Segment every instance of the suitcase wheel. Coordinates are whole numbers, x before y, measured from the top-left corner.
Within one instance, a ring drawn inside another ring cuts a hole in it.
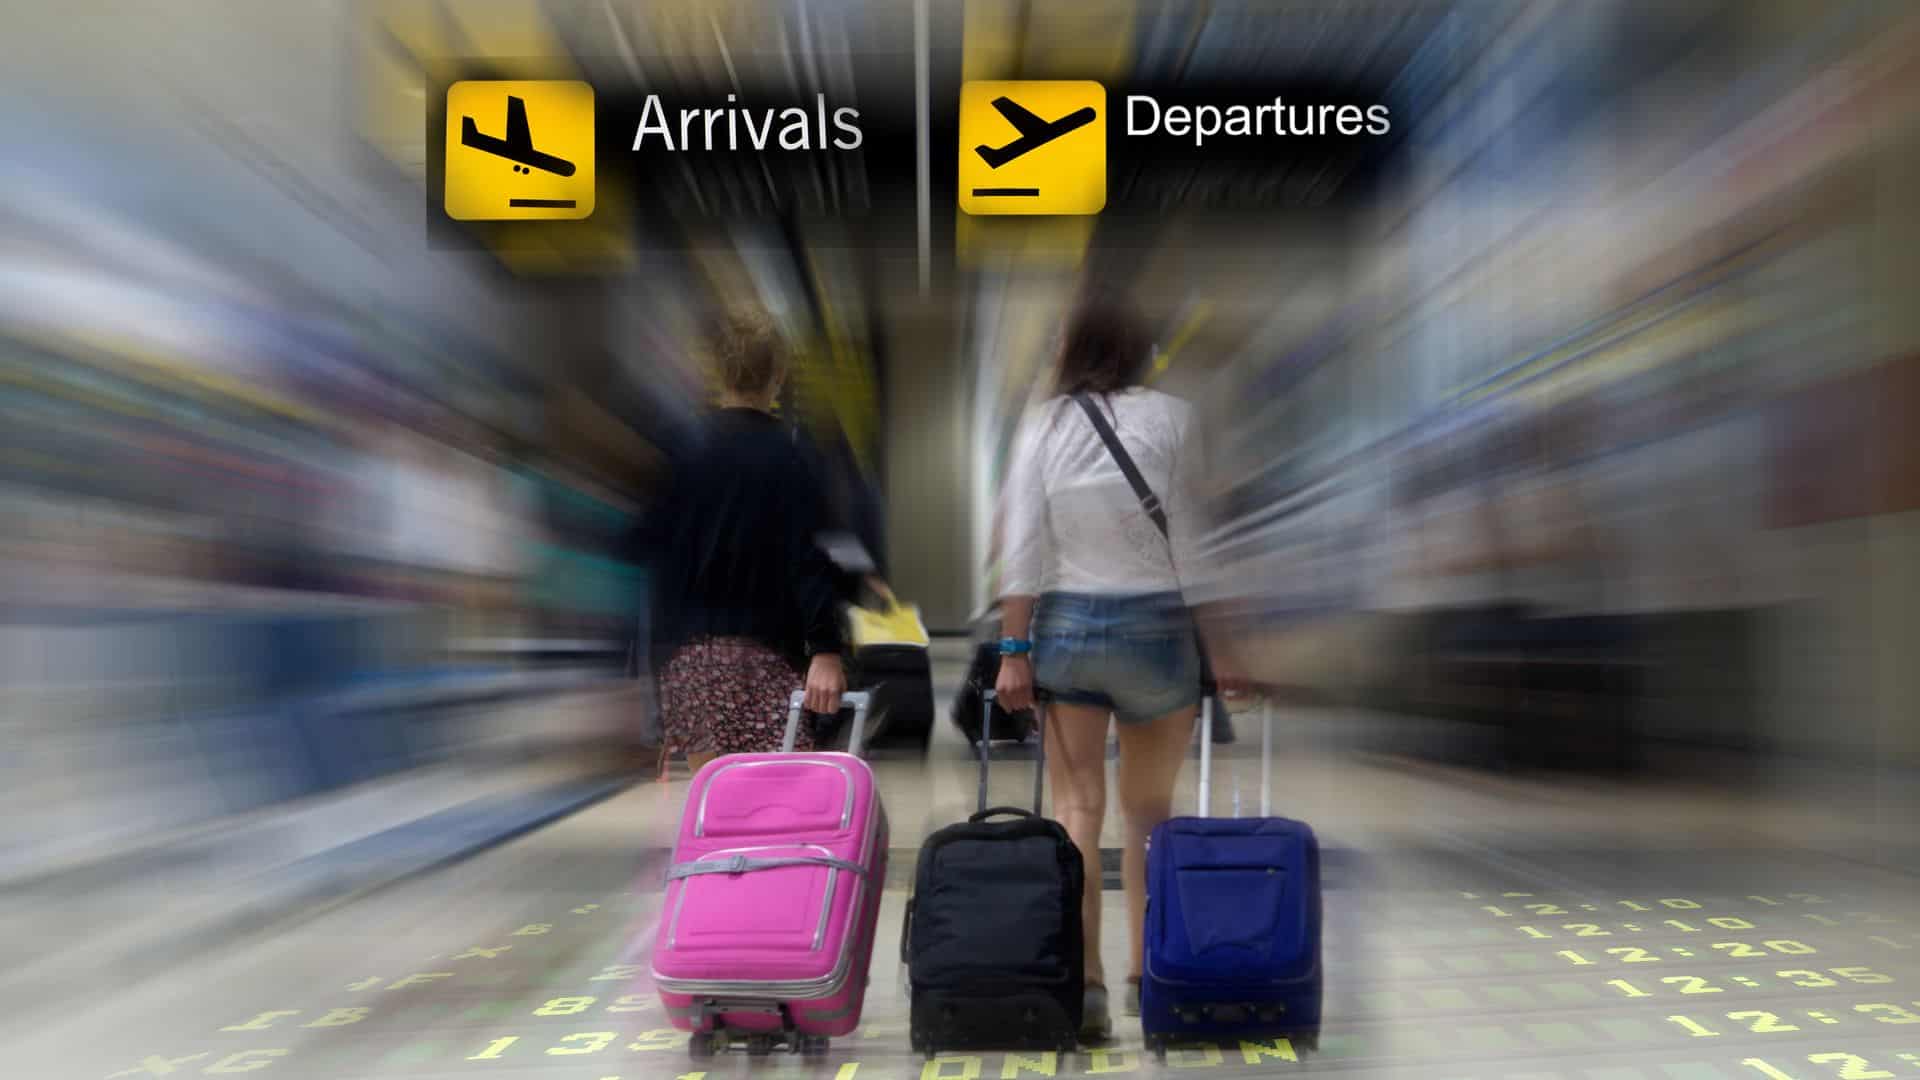
[[[688,1045],[689,1058],[700,1061],[713,1059],[725,1037],[719,1029],[694,1033]]]
[[[811,1035],[799,1035],[794,1037],[792,1044],[793,1052],[804,1056],[815,1057],[825,1056],[828,1051],[831,1039],[827,1036]]]
[[[771,1035],[763,1034],[756,1034],[748,1036],[746,1044],[749,1057],[762,1057],[769,1056],[773,1050],[774,1040]]]

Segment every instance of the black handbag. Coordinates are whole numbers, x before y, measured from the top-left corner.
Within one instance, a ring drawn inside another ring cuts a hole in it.
[[[1076,393],[1072,397],[1086,415],[1150,518],[1171,546],[1170,527],[1163,505],[1141,473],[1105,416],[1086,393]],[[1202,695],[1214,700],[1213,742],[1221,744],[1235,742],[1229,712],[1219,694],[1204,641],[1196,624],[1194,637],[1200,660]]]
[[[1001,658],[997,641],[977,642],[968,673],[952,704],[951,720],[973,746],[983,738],[983,706],[991,711],[991,728],[1002,740],[1026,743],[1036,732],[1036,721],[1032,708],[1009,713],[996,703],[987,703],[986,698],[996,685]]]

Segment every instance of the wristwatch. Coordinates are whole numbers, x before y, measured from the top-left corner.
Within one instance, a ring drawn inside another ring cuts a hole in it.
[[[999,640],[999,651],[1002,656],[1026,655],[1032,651],[1032,643],[1029,639],[1006,637]]]

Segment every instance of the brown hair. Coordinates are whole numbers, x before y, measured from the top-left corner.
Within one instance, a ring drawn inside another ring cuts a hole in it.
[[[1151,343],[1146,328],[1130,306],[1109,297],[1084,302],[1069,320],[1059,359],[1056,392],[1063,395],[1086,393],[1104,394],[1124,390],[1142,382],[1149,366]]]
[[[787,371],[786,348],[771,320],[763,313],[747,309],[736,309],[724,313],[715,320],[709,335],[709,345],[718,383],[724,391],[744,397],[756,397],[769,391]]]

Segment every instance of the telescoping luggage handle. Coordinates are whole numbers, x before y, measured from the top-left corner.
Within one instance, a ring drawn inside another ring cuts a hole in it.
[[[841,694],[841,708],[853,707],[854,713],[853,725],[849,737],[848,752],[857,756],[861,752],[872,695],[866,691],[848,691]],[[781,753],[790,753],[794,751],[797,741],[798,726],[804,710],[804,690],[796,690],[791,695],[789,712],[781,748]]]
[[[978,812],[971,818],[976,821],[1001,811],[1014,812],[1009,808],[996,808],[990,812],[988,805],[988,781],[992,745],[991,724],[996,693],[993,688],[983,690],[983,718],[979,751],[980,765],[977,804]],[[1044,716],[1037,698],[1033,707],[1036,713],[1036,769],[1034,781],[1033,813],[1036,817],[1042,814],[1045,766]]]
[[[1202,729],[1200,735],[1200,764],[1197,817],[1209,817],[1211,802],[1212,743],[1215,703],[1213,695],[1204,695],[1202,705]],[[1272,712],[1270,700],[1263,697],[1261,701],[1261,786],[1260,817],[1272,817],[1271,766]]]

